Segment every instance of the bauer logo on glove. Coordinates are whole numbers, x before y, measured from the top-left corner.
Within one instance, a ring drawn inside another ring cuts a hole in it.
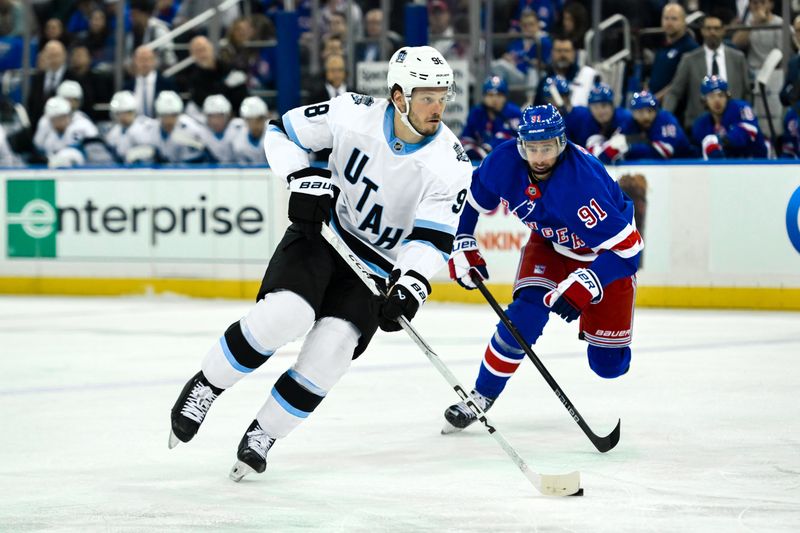
[[[590,269],[580,268],[573,272],[554,289],[545,294],[544,303],[554,312],[569,322],[575,320],[590,303],[598,303],[602,298],[602,286],[594,272]]]

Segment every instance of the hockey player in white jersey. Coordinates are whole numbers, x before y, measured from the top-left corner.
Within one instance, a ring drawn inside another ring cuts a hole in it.
[[[112,98],[110,104],[110,114],[115,123],[106,135],[106,143],[113,150],[120,161],[128,163],[141,162],[152,162],[155,155],[155,146],[149,144],[159,133],[159,122],[155,119],[136,113],[137,103],[134,95],[129,91],[118,91]]]
[[[427,46],[401,48],[391,57],[388,74],[389,100],[347,92],[327,102],[293,109],[269,125],[265,140],[266,155],[275,174],[287,180],[290,193],[288,212],[291,223],[270,261],[254,306],[242,319],[234,322],[206,354],[201,371],[189,380],[172,408],[170,446],[189,441],[196,433],[214,399],[264,363],[281,346],[305,334],[305,340],[295,363],[276,381],[269,396],[240,441],[231,478],[238,482],[245,474],[265,471],[267,451],[309,416],[367,346],[378,327],[386,331],[399,331],[398,317],[412,319],[431,291],[428,280],[447,263],[473,169],[457,137],[440,120],[453,93],[453,72],[439,51]],[[387,287],[388,297],[377,299],[319,234],[320,226],[330,219],[331,226]],[[324,149],[332,149],[327,169],[312,167],[309,154]]]
[[[240,107],[239,115],[246,123],[247,127],[239,130],[233,138],[233,162],[246,165],[263,164],[267,162],[263,143],[268,111],[266,103],[260,97],[252,96],[244,99]]]
[[[207,151],[204,142],[206,135],[203,126],[183,112],[184,107],[183,102],[178,94],[173,91],[162,91],[156,99],[154,105],[160,127],[147,142],[156,147],[156,153],[157,161],[171,163],[199,163],[207,161]]]
[[[69,103],[72,111],[71,115],[73,120],[81,122],[85,122],[94,123],[84,112],[79,109],[83,99],[83,91],[81,86],[78,82],[71,80],[65,80],[58,85],[55,95],[66,99]],[[50,119],[44,114],[38,121],[36,130],[33,141],[35,146],[43,143],[45,138],[52,134],[52,127]]]
[[[226,97],[220,94],[208,96],[203,103],[203,114],[205,118],[207,130],[205,140],[212,162],[225,164],[234,163],[234,139],[240,132],[248,130],[246,124],[241,118],[231,118],[232,106]]]
[[[83,114],[73,113],[70,103],[64,98],[56,95],[47,100],[44,111],[44,116],[49,122],[49,127],[45,134],[34,139],[34,146],[48,158],[49,166],[71,166],[71,164],[81,164],[80,158],[76,159],[76,152],[80,153],[79,148],[84,139],[97,137],[99,133],[97,127],[88,119]]]
[[[6,131],[2,124],[0,124],[0,167],[15,167],[22,166],[22,162],[18,155],[14,152],[8,142]]]

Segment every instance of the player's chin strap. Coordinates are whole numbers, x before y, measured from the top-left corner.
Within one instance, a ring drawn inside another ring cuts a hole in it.
[[[580,474],[576,471],[566,474],[540,474],[531,470],[517,452],[489,420],[483,410],[465,390],[446,365],[419,334],[403,315],[398,320],[401,326],[475,415],[478,419],[538,491],[545,495],[556,496],[567,496],[582,493],[580,486]],[[371,272],[364,266],[358,258],[327,224],[322,224],[321,233],[323,237],[375,296],[386,297],[371,276]]]
[[[406,112],[402,112],[394,101],[392,101],[396,111],[400,116],[401,122],[415,135],[421,137],[425,137],[423,134],[418,132],[411,124],[408,118],[408,114],[410,111],[410,98],[404,95],[404,99],[406,106]]]

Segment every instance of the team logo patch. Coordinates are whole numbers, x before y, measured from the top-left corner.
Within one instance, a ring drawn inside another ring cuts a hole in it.
[[[460,143],[454,143],[453,146],[454,152],[455,150],[457,160],[464,162],[469,162],[469,158],[465,151],[463,147]]]
[[[396,60],[397,63],[402,63],[406,59],[407,53],[404,49],[403,51],[400,51]]]
[[[544,265],[538,264],[534,266],[534,274],[544,274],[546,270],[546,265]]]
[[[541,192],[537,186],[531,183],[527,188],[525,192],[527,197],[531,200],[535,200],[541,197]]]
[[[404,146],[402,142],[396,141],[393,146],[393,148],[396,152],[400,152],[403,148]]]
[[[362,104],[366,106],[371,106],[374,102],[374,98],[371,96],[359,94],[350,94],[355,104],[358,105]]]

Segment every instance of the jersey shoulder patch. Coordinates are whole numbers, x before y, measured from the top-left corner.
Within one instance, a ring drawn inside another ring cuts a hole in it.
[[[355,93],[349,93],[354,103],[354,104],[358,105],[371,106],[375,101],[372,96]]]

